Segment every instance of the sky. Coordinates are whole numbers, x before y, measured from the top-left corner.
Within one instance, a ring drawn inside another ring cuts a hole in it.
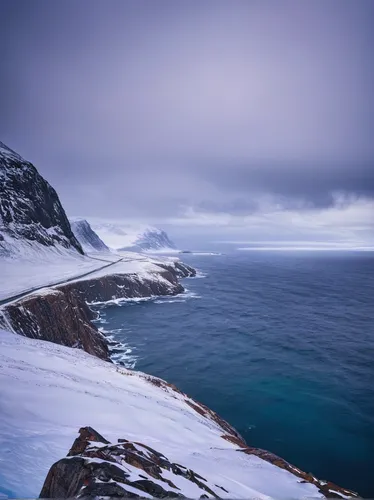
[[[140,221],[171,229],[171,233],[242,241],[279,240],[341,241],[359,245],[374,242],[374,66],[372,54],[374,45],[374,2],[368,0],[141,0],[0,0],[1,92],[0,140],[32,162],[58,192],[68,215]]]

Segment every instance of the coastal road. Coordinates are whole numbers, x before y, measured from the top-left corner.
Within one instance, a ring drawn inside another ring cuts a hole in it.
[[[99,271],[105,269],[114,265],[122,261],[126,261],[125,260],[124,256],[115,261],[107,263],[107,264],[85,273],[76,276],[40,286],[35,287],[25,290],[18,294],[12,296],[5,299],[0,300],[0,307],[14,301],[24,297],[30,294],[42,289],[64,284],[70,282],[74,281],[78,279],[83,278]],[[97,260],[105,262],[109,262],[103,259],[92,257],[88,257]]]

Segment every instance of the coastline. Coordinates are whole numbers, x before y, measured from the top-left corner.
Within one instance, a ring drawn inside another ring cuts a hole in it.
[[[96,317],[88,303],[135,298],[147,300],[154,296],[173,296],[181,293],[185,290],[178,279],[197,274],[190,266],[179,265],[174,268],[169,265],[161,266],[160,272],[151,279],[134,275],[109,275],[87,280],[81,280],[56,287],[45,289],[4,307],[0,321],[3,327],[11,326],[13,331],[21,335],[70,347],[77,347],[113,365],[110,355],[111,340],[105,337],[91,321]],[[317,479],[314,475],[303,471],[270,452],[249,446],[234,428],[217,414],[201,403],[193,399],[168,382],[135,370],[135,373],[157,388],[182,398],[191,410],[205,420],[212,422],[220,429],[220,438],[234,446],[235,452],[259,458],[297,477],[301,483],[314,485],[322,495],[328,498],[358,497],[356,493],[340,487],[330,482]],[[53,498],[53,488],[49,492]]]

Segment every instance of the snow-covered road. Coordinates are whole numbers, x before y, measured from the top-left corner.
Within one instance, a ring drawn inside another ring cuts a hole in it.
[[[86,272],[82,274],[76,275],[70,278],[60,280],[55,282],[51,282],[41,285],[27,289],[18,294],[10,296],[4,299],[0,300],[0,306],[5,305],[15,300],[17,300],[48,286],[48,287],[53,286],[60,285],[82,278],[86,277],[92,274],[107,268],[124,260],[124,258],[121,258],[113,262],[110,262],[103,266],[98,267],[90,271]],[[94,258],[94,260],[98,260],[102,261],[102,259]]]

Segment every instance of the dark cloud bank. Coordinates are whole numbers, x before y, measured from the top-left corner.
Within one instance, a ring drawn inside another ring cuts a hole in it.
[[[70,214],[117,219],[132,218],[178,227],[220,227],[223,231],[233,227],[255,235],[259,217],[273,235],[280,223],[279,211],[290,215],[282,221],[285,226],[299,216],[325,239],[329,227],[337,228],[336,237],[370,240],[373,228],[374,170],[374,150],[372,134],[374,127],[373,85],[374,7],[372,0],[240,1],[207,0],[203,2],[160,0],[98,1],[0,0],[2,61],[0,66],[1,96],[0,135],[3,141],[35,163],[43,175],[56,187]]]

